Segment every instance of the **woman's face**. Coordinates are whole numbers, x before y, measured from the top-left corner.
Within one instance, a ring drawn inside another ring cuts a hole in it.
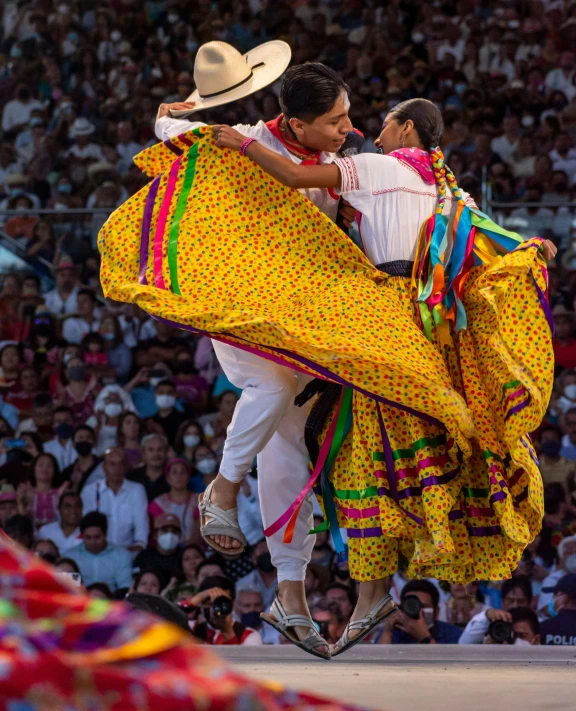
[[[146,593],[149,594],[156,595],[160,594],[160,583],[157,577],[152,573],[145,573],[140,580],[136,589],[136,592]]]
[[[46,456],[41,456],[37,462],[34,471],[37,483],[39,483],[51,485],[54,477],[54,466],[52,460]]]
[[[5,371],[13,372],[18,368],[19,362],[19,356],[18,351],[14,346],[9,346],[4,349],[0,358],[0,364]]]
[[[20,380],[22,388],[24,392],[31,393],[35,392],[38,388],[39,384],[39,378],[37,372],[32,368],[26,368],[22,371]]]
[[[391,152],[400,148],[402,140],[402,125],[396,121],[393,113],[389,113],[385,120],[379,137],[375,140],[374,145],[385,154],[389,154]]]
[[[189,473],[186,465],[182,462],[176,462],[170,466],[167,476],[167,480],[170,486],[175,489],[180,490],[186,489],[189,477]]]
[[[191,435],[196,435],[200,437],[202,437],[202,433],[200,428],[197,424],[193,423],[188,426],[184,432],[184,436]]]
[[[115,335],[115,323],[113,318],[107,317],[102,320],[100,328],[100,332],[103,337],[107,340],[106,334],[110,334]]]
[[[139,421],[137,417],[133,415],[129,415],[124,418],[122,429],[122,434],[128,439],[132,440],[137,439],[140,431],[140,426]]]
[[[201,460],[211,458],[215,459],[216,458],[214,453],[207,445],[199,444],[195,451],[194,458],[195,464]]]
[[[35,554],[39,556],[48,554],[53,556],[56,558],[58,555],[58,551],[54,544],[48,541],[41,541],[35,546],[34,550]]]
[[[219,409],[222,414],[231,417],[234,411],[236,404],[238,400],[238,396],[234,393],[226,393],[222,397]]]
[[[192,548],[185,551],[182,558],[182,569],[186,580],[190,582],[194,580],[196,568],[203,562],[204,558],[200,552]]]

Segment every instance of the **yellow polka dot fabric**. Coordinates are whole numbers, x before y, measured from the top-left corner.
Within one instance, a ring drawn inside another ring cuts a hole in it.
[[[154,317],[194,332],[204,334],[354,390],[354,427],[332,472],[336,489],[357,491],[376,486],[376,492],[365,500],[337,498],[339,507],[371,510],[371,516],[341,513],[343,526],[357,530],[380,528],[394,549],[410,550],[414,574],[445,570],[443,579],[504,576],[537,529],[542,507],[541,487],[527,434],[539,425],[549,397],[553,368],[550,329],[538,297],[546,288],[538,241],[528,242],[490,267],[480,268],[467,281],[465,299],[469,325],[449,348],[427,340],[415,322],[407,280],[393,279],[375,269],[356,246],[324,215],[297,191],[282,186],[245,157],[216,147],[208,129],[191,131],[144,151],[135,161],[152,179],[151,183],[116,210],[100,231],[101,279],[107,298],[136,303]],[[360,578],[371,575],[364,560],[371,558],[374,570],[391,572],[397,563],[389,545],[359,534],[351,537],[351,559]],[[419,472],[399,477],[395,500],[386,492],[391,474],[384,468],[382,430],[388,434],[391,451],[407,454],[395,460],[395,469]],[[378,546],[386,547],[388,560],[376,562]],[[399,491],[420,486],[421,494],[398,496]],[[428,487],[422,478],[446,477]],[[475,535],[474,529],[492,529],[491,535]],[[466,488],[483,496],[463,495]],[[423,438],[432,442],[415,448]],[[419,460],[435,460],[422,467]]]

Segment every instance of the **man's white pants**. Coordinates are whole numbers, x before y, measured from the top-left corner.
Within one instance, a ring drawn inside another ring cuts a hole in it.
[[[227,433],[220,472],[227,480],[238,483],[243,480],[257,455],[259,497],[265,530],[283,514],[305,486],[309,477],[308,454],[304,441],[304,427],[312,405],[312,400],[302,407],[294,406],[294,399],[312,378],[266,359],[214,340],[213,344],[218,360],[230,382],[243,390]],[[312,552],[315,536],[308,534],[313,526],[313,503],[309,495],[302,505],[290,545],[283,542],[284,528],[267,539],[272,561],[278,572],[278,581],[303,581]]]

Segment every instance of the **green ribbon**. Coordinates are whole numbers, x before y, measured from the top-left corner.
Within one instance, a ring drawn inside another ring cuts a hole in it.
[[[395,460],[414,457],[415,453],[421,449],[428,447],[433,448],[433,449],[445,444],[447,440],[445,435],[440,435],[430,438],[423,438],[413,443],[412,448],[406,449],[398,449],[393,451],[393,459]],[[373,455],[374,460],[381,462],[385,461],[385,456],[383,452],[375,452]]]

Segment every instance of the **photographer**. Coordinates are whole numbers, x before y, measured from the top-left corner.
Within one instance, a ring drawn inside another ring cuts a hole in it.
[[[402,588],[400,610],[393,619],[394,625],[392,630],[384,630],[380,644],[457,644],[462,631],[457,627],[439,620],[439,591],[429,580],[411,580]]]
[[[529,645],[541,645],[540,626],[536,613],[531,609],[524,607],[514,607],[504,613],[509,621],[505,621],[498,619],[491,623],[486,636],[483,641],[484,644]]]
[[[190,616],[195,618],[189,624],[193,634],[198,640],[210,645],[262,645],[262,638],[258,632],[233,619],[235,592],[233,583],[225,577],[209,577],[201,584],[199,592],[190,599],[180,603],[180,607]],[[200,612],[205,621],[199,621]]]
[[[491,623],[498,621],[512,624],[512,617],[509,611],[513,608],[530,608],[532,597],[532,588],[530,579],[525,576],[517,576],[509,580],[504,581],[501,589],[503,610],[492,608],[484,611],[473,617],[467,625],[459,640],[459,644],[482,644],[487,635]]]

